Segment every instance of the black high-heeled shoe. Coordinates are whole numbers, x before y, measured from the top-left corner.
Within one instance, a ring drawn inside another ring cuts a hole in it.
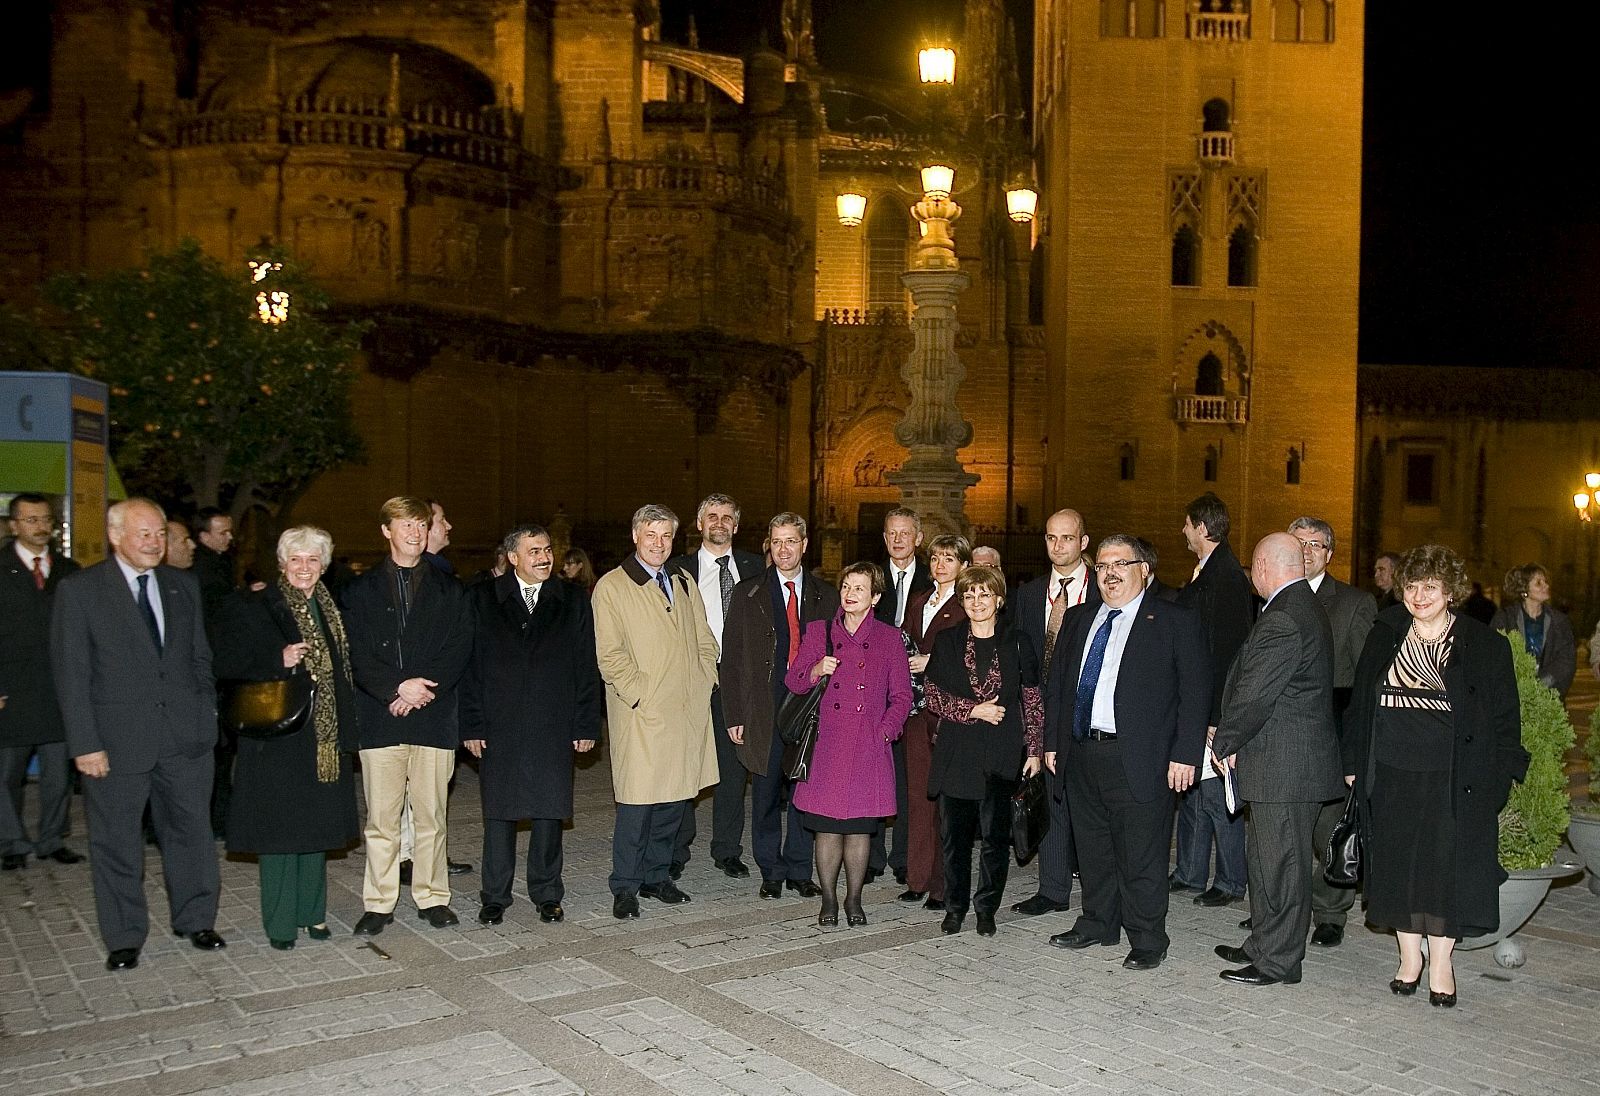
[[[819,912],[817,920],[818,926],[827,927],[837,926],[839,922],[837,901],[823,903]]]
[[[1416,979],[1408,981],[1397,978],[1390,980],[1389,987],[1394,995],[1413,996],[1417,992],[1421,978],[1420,971]]]
[[[1457,1003],[1457,994],[1453,992],[1445,993],[1429,990],[1429,1004],[1435,1007],[1454,1008]]]
[[[856,927],[865,925],[867,921],[864,911],[858,903],[853,906],[847,901],[844,906],[848,927]]]

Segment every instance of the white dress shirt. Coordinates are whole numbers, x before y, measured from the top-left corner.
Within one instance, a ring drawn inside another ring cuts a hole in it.
[[[1086,601],[1088,585],[1093,579],[1092,574],[1087,565],[1080,560],[1078,568],[1067,576],[1063,576],[1053,569],[1049,575],[1044,606],[1044,625],[1047,632],[1056,597],[1060,591],[1061,579],[1065,577],[1068,583],[1066,592],[1068,608],[1082,604]]]
[[[903,624],[908,599],[912,583],[915,577],[916,561],[914,556],[908,567],[902,570],[891,560],[886,570],[886,575],[890,595],[897,597],[893,621],[897,627]],[[897,591],[897,580],[900,575],[904,576]]]
[[[130,566],[117,555],[112,556],[123,575],[137,606],[139,591],[138,576],[149,575],[147,589],[163,644],[166,639],[164,613],[157,577],[154,570],[140,571]]]
[[[48,548],[43,552],[36,555],[22,545],[21,540],[14,540],[13,543],[18,556],[31,577],[35,559],[39,560],[40,568],[44,576],[48,579],[51,569],[51,561]]]
[[[930,593],[922,612],[922,633],[925,637],[935,616],[954,595],[954,582],[941,599],[937,584]]]
[[[1320,587],[1326,576],[1326,570],[1313,577],[1308,577],[1306,580],[1314,592],[1320,592]]]
[[[1144,594],[1142,590],[1133,600],[1121,607],[1120,615],[1113,620],[1094,696],[1090,724],[1092,728],[1112,732],[1117,730],[1115,715],[1115,695],[1121,659],[1132,624],[1141,606]],[[1090,628],[1081,659],[1078,677],[1080,681],[1095,636],[1113,608],[1103,603],[1098,609]]]
[[[721,588],[721,568],[716,561],[720,558],[702,546],[696,553],[698,585],[704,604],[708,624],[716,642],[720,661],[724,623]],[[726,555],[729,571],[735,584],[747,577],[740,574],[731,546]]]
[[[535,606],[536,607],[543,583],[525,583],[518,574],[513,570],[512,572],[518,584],[519,590],[519,595],[522,599],[525,606],[527,605],[527,592],[530,588],[535,592],[534,596]]]

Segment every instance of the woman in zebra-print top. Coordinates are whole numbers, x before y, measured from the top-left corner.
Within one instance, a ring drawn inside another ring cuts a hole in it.
[[[1450,1008],[1457,998],[1451,952],[1457,939],[1493,931],[1498,925],[1497,887],[1506,876],[1497,859],[1497,817],[1513,782],[1524,774],[1528,758],[1520,744],[1520,714],[1510,648],[1504,637],[1454,609],[1471,593],[1463,562],[1448,548],[1432,545],[1414,549],[1403,558],[1394,579],[1404,601],[1381,612],[1368,638],[1356,674],[1343,734],[1348,772],[1354,774],[1366,841],[1364,876],[1368,921],[1396,932],[1401,961],[1390,990],[1406,997],[1416,992],[1424,970],[1421,939],[1428,937],[1430,1002]]]

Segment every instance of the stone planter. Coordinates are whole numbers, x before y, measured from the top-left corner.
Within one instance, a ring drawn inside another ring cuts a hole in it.
[[[1592,894],[1600,895],[1600,816],[1572,813],[1567,836],[1568,842],[1581,859],[1588,872],[1587,885]]]
[[[1512,937],[1532,916],[1544,899],[1554,880],[1575,874],[1581,870],[1580,865],[1557,863],[1543,868],[1512,871],[1499,889],[1499,929],[1492,934],[1464,939],[1456,946],[1458,950],[1475,950],[1495,945],[1494,960],[1504,968],[1517,968],[1525,963],[1525,953],[1522,944]]]

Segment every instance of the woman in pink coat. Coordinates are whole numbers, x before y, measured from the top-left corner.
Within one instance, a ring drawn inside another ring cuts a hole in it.
[[[830,675],[820,707],[818,735],[808,780],[795,786],[792,799],[804,825],[815,833],[815,861],[824,896],[817,923],[825,926],[838,924],[837,882],[842,862],[847,876],[846,916],[849,926],[866,924],[860,896],[867,870],[871,836],[882,819],[896,812],[892,742],[899,738],[912,705],[912,686],[905,646],[897,629],[876,619],[871,611],[887,588],[882,570],[874,563],[860,562],[845,568],[840,577],[841,609],[832,620],[811,622],[785,679],[790,692],[807,693],[823,675]],[[830,635],[833,655],[826,654]]]

